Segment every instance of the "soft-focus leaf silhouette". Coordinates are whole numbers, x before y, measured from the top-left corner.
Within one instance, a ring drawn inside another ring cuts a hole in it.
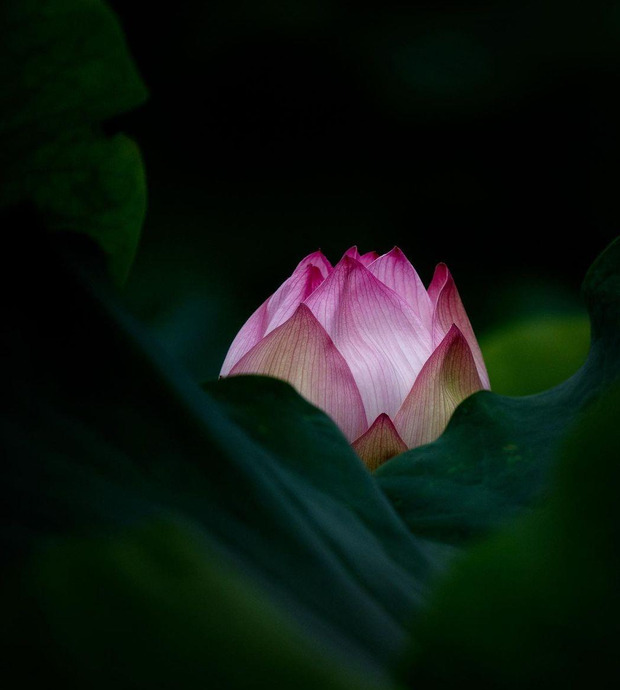
[[[135,254],[146,207],[146,188],[141,157],[135,144],[122,135],[107,137],[100,131],[102,122],[141,103],[146,97],[146,90],[131,59],[117,18],[104,3],[98,0],[8,0],[3,3],[0,27],[0,75],[3,85],[0,101],[0,166],[4,175],[0,194],[0,206],[29,202],[39,211],[49,230],[82,232],[96,240],[107,255],[112,276],[119,284],[124,281]]]
[[[618,590],[620,522],[617,495],[620,478],[620,437],[617,412],[620,404],[620,387],[616,384],[583,413],[566,436],[545,507],[520,519],[499,534],[477,546],[455,564],[449,577],[435,591],[432,604],[417,627],[410,669],[410,687],[449,687],[469,683],[481,688],[566,687],[616,687],[620,681],[617,654],[619,638],[620,595]]]

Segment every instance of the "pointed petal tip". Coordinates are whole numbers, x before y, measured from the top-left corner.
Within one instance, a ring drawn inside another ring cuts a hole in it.
[[[444,338],[445,343],[450,345],[457,339],[461,338],[467,343],[466,339],[462,332],[456,323],[452,323],[446,334]]]
[[[370,251],[360,256],[359,262],[366,267],[370,266],[380,255],[375,251]]]
[[[358,258],[357,258],[346,253],[334,267],[334,272],[343,271],[346,273],[348,273],[357,268],[365,268]]]
[[[467,342],[476,364],[477,369],[484,388],[489,390],[490,386],[488,374],[481,350],[472,326],[462,301],[455,281],[446,264],[441,262],[436,268],[434,276],[428,289],[428,293],[433,305],[433,342],[438,345],[448,332],[453,324],[456,324]]]
[[[380,256],[376,251],[372,250],[361,255],[356,244],[347,250],[343,255],[339,263],[340,263],[346,260],[353,260],[361,264],[365,267],[369,266]]]
[[[443,433],[456,407],[468,396],[484,388],[469,344],[466,338],[454,323],[422,369],[394,419],[395,425],[405,443],[411,448],[434,441]]]
[[[248,374],[261,374],[274,377],[288,382],[305,398],[328,414],[339,427],[349,441],[358,437],[367,426],[366,415],[360,392],[355,382],[349,366],[315,316],[306,304],[300,304],[290,318],[263,338],[232,367],[229,375]]]
[[[381,256],[368,267],[369,271],[385,285],[396,292],[415,312],[421,321],[423,328],[431,334],[432,322],[432,314],[433,306],[430,298],[414,267],[399,247],[395,246],[392,250]]]
[[[360,256],[360,254],[357,245],[354,245],[348,248],[343,255],[342,259],[346,258],[344,257],[349,257],[354,259],[359,260]]]
[[[447,264],[443,262],[440,262],[436,264],[431,281],[428,288],[429,295],[435,302],[438,295],[441,290],[452,276],[448,268]]]
[[[352,446],[369,470],[373,471],[388,460],[408,449],[398,433],[390,417],[385,413],[381,413],[366,432],[353,442]]]
[[[314,266],[319,270],[323,278],[326,278],[333,269],[333,266],[320,249],[319,249],[304,257],[298,264],[295,269],[294,273],[297,273],[303,270],[308,266]]]
[[[371,252],[374,254],[374,258],[370,265],[378,260],[383,260],[387,258],[391,258],[392,259],[396,258],[400,259],[401,257],[407,259],[404,253],[398,246],[394,245],[389,251],[382,254],[380,254],[377,252]],[[362,256],[367,256],[372,253],[370,252]]]

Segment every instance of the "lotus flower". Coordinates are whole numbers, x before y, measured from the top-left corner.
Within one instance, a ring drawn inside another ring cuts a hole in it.
[[[233,340],[219,375],[262,374],[282,379],[293,385],[301,395],[326,412],[336,423],[371,471],[401,451],[433,441],[443,432],[456,406],[471,393],[490,386],[481,352],[452,276],[444,263],[438,264],[427,291],[411,263],[397,247],[380,257],[375,251],[360,255],[353,246],[334,267],[319,250],[304,258],[281,287],[256,310]]]

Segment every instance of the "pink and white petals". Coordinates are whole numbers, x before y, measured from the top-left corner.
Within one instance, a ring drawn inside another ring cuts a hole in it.
[[[471,394],[484,388],[468,343],[458,327],[453,325],[423,367],[412,388],[394,419],[395,426],[405,444],[410,448],[433,441],[441,435],[458,404]]]
[[[290,319],[275,329],[250,350],[230,371],[230,375],[247,374],[263,374],[287,381],[303,396],[331,416],[350,442],[357,438],[367,429],[366,415],[361,397],[347,363],[328,335],[309,309],[302,303]]]
[[[324,279],[319,268],[313,265],[309,265],[295,271],[291,277],[275,292],[268,302],[264,335],[268,335],[273,330],[288,320],[294,313],[300,304],[322,283]]]
[[[395,247],[389,252],[379,257],[368,266],[369,271],[381,282],[395,291],[408,305],[414,309],[420,318],[425,328],[430,330],[432,326],[433,305],[427,291],[413,266],[399,248]]]
[[[348,364],[359,389],[369,422],[384,412],[390,416],[395,414],[432,351],[431,336],[411,307],[392,290],[383,284],[357,260],[346,256],[338,264],[331,275],[306,299],[305,303],[321,323]]]
[[[362,254],[353,245],[334,268],[320,251],[307,255],[275,293],[258,308],[242,328],[230,347],[220,375],[263,374],[287,381],[304,397],[331,416],[370,470],[374,470],[390,458],[406,450],[435,440],[442,434],[457,405],[475,391],[490,387],[482,354],[453,279],[445,264],[439,264],[427,291],[413,266],[397,247],[380,257],[375,251]]]
[[[334,269],[329,261],[320,250],[319,250],[308,255],[301,260],[293,273],[299,272],[308,266],[315,266],[320,272],[323,279],[327,277]]]
[[[385,414],[381,414],[364,434],[353,442],[352,447],[372,472],[387,460],[407,450],[407,446],[399,435],[391,419]]]
[[[241,329],[233,341],[225,358],[220,375],[227,376],[236,362],[242,357],[267,334],[290,318],[299,305],[333,271],[332,265],[321,252],[317,251],[307,256],[300,261],[293,273],[252,315]]]
[[[457,326],[469,345],[482,383],[482,387],[486,389],[490,388],[489,378],[480,348],[453,278],[445,264],[441,263],[436,266],[434,275],[428,289],[428,293],[433,305],[433,340],[436,345],[443,339],[453,325]]]
[[[367,267],[380,256],[377,252],[373,251],[368,252],[360,256],[357,246],[353,246],[346,251],[342,258],[347,257],[357,260],[364,266]]]

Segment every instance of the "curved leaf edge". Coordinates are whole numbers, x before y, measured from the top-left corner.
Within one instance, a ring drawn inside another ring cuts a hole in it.
[[[525,508],[535,506],[542,500],[559,444],[578,415],[620,378],[620,238],[616,238],[596,259],[586,274],[582,288],[591,324],[592,338],[587,360],[575,374],[557,386],[538,394],[520,397],[505,396],[488,391],[476,392],[459,405],[441,437],[432,443],[408,451],[388,461],[375,471],[374,476],[397,510],[414,533],[452,543],[460,543],[479,537]]]

